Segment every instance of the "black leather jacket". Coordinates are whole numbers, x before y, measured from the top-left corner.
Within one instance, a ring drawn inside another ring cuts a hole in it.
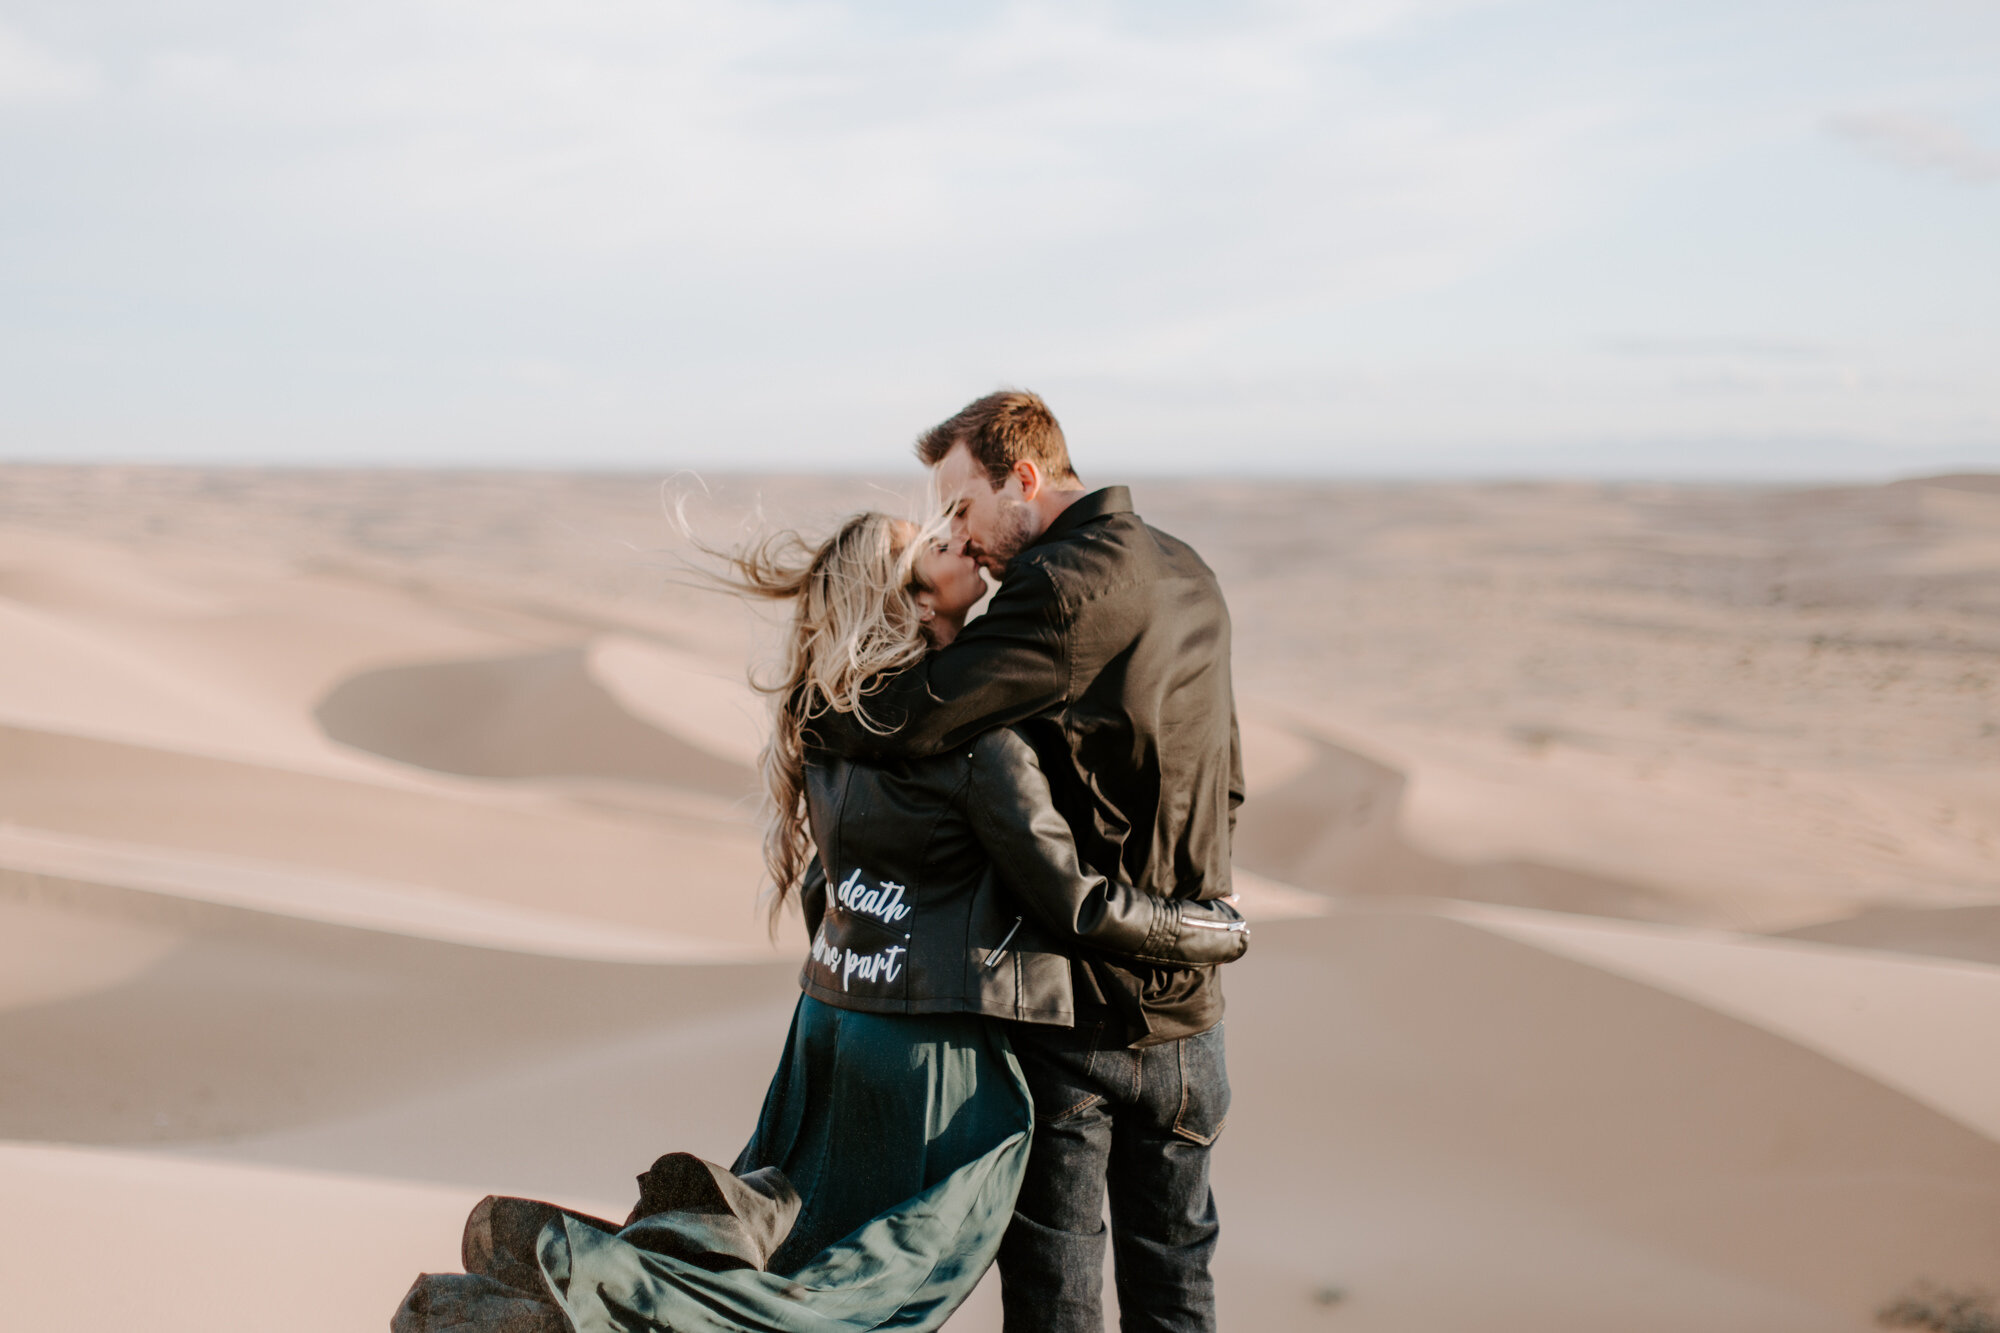
[[[868,765],[816,750],[806,769],[808,816],[819,855],[800,894],[813,947],[800,978],[806,993],[835,1006],[880,1012],[969,1012],[1042,1024],[1070,1025],[1076,1012],[1070,957],[1080,946],[1134,960],[1181,966],[1206,966],[1234,960],[1248,947],[1245,924],[1229,904],[1156,897],[1081,868],[1068,825],[1056,810],[1035,751],[1011,729],[988,732],[946,755]]]

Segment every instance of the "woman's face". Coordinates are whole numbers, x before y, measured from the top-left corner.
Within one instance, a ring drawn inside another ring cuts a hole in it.
[[[961,622],[966,614],[987,592],[977,562],[966,555],[963,541],[947,537],[928,542],[917,556],[914,567],[921,587],[916,597],[920,605],[941,617]]]

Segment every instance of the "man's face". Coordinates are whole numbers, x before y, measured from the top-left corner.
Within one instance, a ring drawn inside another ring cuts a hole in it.
[[[936,482],[941,500],[951,510],[953,539],[964,542],[965,553],[997,578],[1004,575],[1008,562],[1037,535],[1034,509],[1023,497],[1020,480],[1012,475],[997,489],[963,443],[954,446],[936,466]]]

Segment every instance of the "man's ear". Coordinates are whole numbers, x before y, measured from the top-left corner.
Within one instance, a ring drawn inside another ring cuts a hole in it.
[[[1023,459],[1012,464],[1012,476],[1019,482],[1023,500],[1032,502],[1043,487],[1045,479],[1038,465],[1030,460]]]

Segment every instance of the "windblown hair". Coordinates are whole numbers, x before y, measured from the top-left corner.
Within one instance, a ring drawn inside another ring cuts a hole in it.
[[[934,467],[958,444],[964,443],[995,489],[1002,486],[1016,462],[1033,461],[1051,481],[1076,482],[1062,429],[1046,403],[1036,394],[1022,390],[1002,390],[976,400],[919,437],[915,450],[925,466]]]
[[[806,734],[813,719],[829,711],[850,713],[870,731],[887,731],[866,712],[866,700],[895,672],[919,662],[928,646],[914,594],[919,586],[915,563],[926,542],[941,536],[949,521],[941,517],[923,528],[872,510],[849,517],[831,537],[816,545],[794,530],[779,531],[732,551],[712,551],[727,567],[718,580],[743,596],[795,603],[778,675],[752,685],[772,697],[773,729],[761,757],[766,793],[764,859],[774,890],[769,911],[773,931],[786,901],[799,890],[813,851],[805,795]]]

